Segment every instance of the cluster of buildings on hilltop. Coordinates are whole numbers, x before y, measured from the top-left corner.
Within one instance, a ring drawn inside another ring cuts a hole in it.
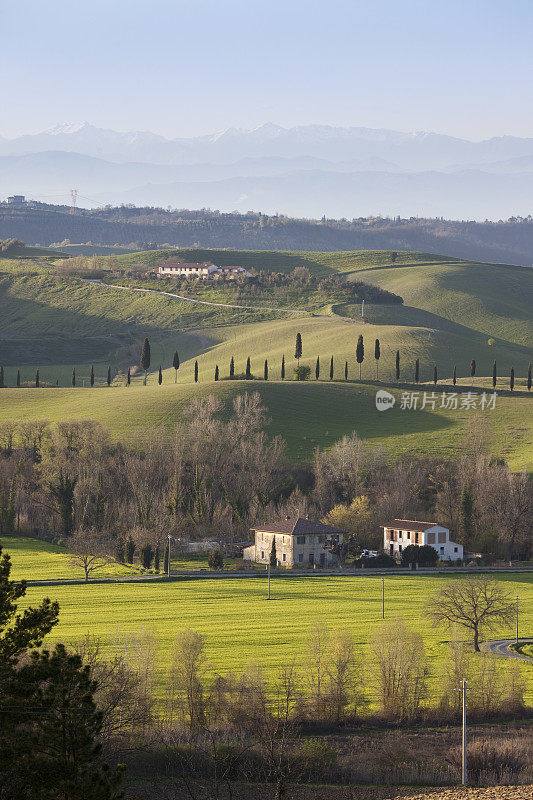
[[[241,266],[226,266],[216,265],[210,262],[196,263],[188,263],[177,261],[167,261],[156,269],[151,272],[158,277],[178,277],[197,278],[203,280],[209,280],[226,279],[233,280],[240,277],[251,277],[251,273]]]
[[[8,205],[15,206],[21,206],[28,205],[25,196],[21,195],[14,195],[6,198],[3,202]]]
[[[243,549],[243,560],[268,565],[274,547],[277,565],[289,568],[302,568],[327,567],[336,565],[338,560],[332,549],[332,544],[343,542],[343,531],[330,525],[302,518],[292,519],[288,518],[272,525],[265,525],[252,530],[255,538],[254,544]],[[396,519],[383,527],[383,551],[400,560],[403,549],[409,545],[430,546],[435,549],[441,561],[453,561],[463,558],[463,546],[451,540],[449,529],[436,523]]]

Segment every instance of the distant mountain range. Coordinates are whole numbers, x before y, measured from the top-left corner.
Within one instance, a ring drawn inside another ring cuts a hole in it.
[[[70,189],[78,188],[81,206],[129,203],[156,206],[215,208],[222,211],[251,210],[305,217],[335,216],[351,218],[372,215],[430,216],[469,219],[499,219],[516,215],[527,216],[533,209],[533,138],[499,137],[476,142],[433,133],[406,133],[357,127],[346,128],[312,125],[288,129],[268,123],[252,130],[230,129],[216,134],[171,140],[149,132],[124,133],[97,128],[85,123],[60,125],[44,132],[11,139],[0,138],[0,195],[21,194],[43,201],[66,201]]]

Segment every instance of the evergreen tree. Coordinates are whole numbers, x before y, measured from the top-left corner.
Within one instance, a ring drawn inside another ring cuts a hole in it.
[[[90,386],[93,387],[94,385],[95,380],[94,371],[94,365],[91,365],[90,382]]]
[[[284,380],[285,378],[285,362],[284,355],[282,356],[281,373],[281,380]]]
[[[151,568],[154,556],[154,551],[150,543],[146,543],[141,550],[141,563],[146,570]]]
[[[199,373],[198,362],[196,359],[194,367],[194,379],[195,383],[197,383],[199,378]]]
[[[165,546],[164,557],[164,561],[163,570],[165,574],[168,574],[169,564],[169,548],[168,539]]]
[[[178,370],[180,366],[180,361],[178,351],[175,351],[173,358],[173,367],[175,370],[175,382],[177,385]]]
[[[270,566],[274,569],[277,565],[276,541],[276,538],[274,534],[273,536],[272,545],[269,558]]]
[[[359,366],[359,378],[361,381],[361,373],[362,365],[364,358],[364,346],[363,337],[361,333],[358,338],[356,349],[356,359]]]
[[[511,368],[510,377],[510,390],[513,391],[514,389],[515,379],[515,375],[514,368]]]
[[[344,372],[345,380],[346,382],[348,379],[348,363],[349,362],[345,361],[345,368]]]
[[[531,391],[532,385],[532,365],[530,362],[528,366],[527,381],[527,387],[528,391]]]
[[[398,349],[396,352],[395,365],[395,369],[396,381],[399,381],[400,377],[400,352]]]
[[[214,380],[217,381],[219,380],[219,370],[218,363],[215,367]]]
[[[334,376],[334,359],[332,355],[331,358],[330,363],[330,367],[329,376],[330,380],[333,380]]]
[[[265,359],[264,366],[264,380],[267,381],[268,381],[268,363],[267,359]]]
[[[4,377],[4,369],[3,365],[1,366],[0,367],[0,388],[5,388]]]
[[[493,367],[492,382],[493,388],[496,388],[497,382],[497,364],[495,359],[493,363]]]
[[[161,365],[159,366],[158,379],[158,384],[161,385],[162,385],[163,380],[162,369]]]
[[[76,372],[74,367],[72,374],[72,387],[75,387],[76,385]]]
[[[245,375],[246,379],[251,379],[251,364],[250,357],[248,356],[246,364],[246,368]]]
[[[470,373],[472,380],[472,387],[474,384],[474,379],[476,372],[476,363],[475,359],[472,359],[470,363]]]
[[[453,374],[453,385],[455,386],[457,382],[457,372],[456,365],[454,365]]]
[[[35,382],[35,388],[39,388],[40,384],[40,377],[39,370],[36,371]]]
[[[157,544],[155,548],[154,557],[154,568],[155,572],[159,573],[160,571],[160,551],[159,544]]]
[[[17,387],[20,387],[21,385],[21,379],[20,370],[17,370],[17,376],[16,383]]]
[[[124,564],[126,560],[126,552],[124,540],[122,537],[118,537],[115,543],[115,553],[114,551],[115,558],[118,563]]]
[[[222,551],[218,546],[209,551],[208,560],[208,564],[211,570],[217,571],[222,570],[224,566],[223,555]]]
[[[380,343],[379,339],[375,339],[375,350],[376,372],[376,380],[379,380],[379,370],[380,348]]]
[[[414,379],[416,384],[420,383],[419,382],[420,374],[420,368],[419,359],[417,358],[415,362],[415,370]]]
[[[128,367],[127,376],[127,386],[130,386],[131,382],[131,369],[132,368]]]
[[[303,353],[302,344],[302,340],[301,333],[298,332],[296,335],[295,354],[295,358],[298,362],[298,367]]]
[[[435,364],[434,368],[433,381],[436,386],[438,379],[438,374],[437,367]]]
[[[129,564],[133,564],[135,552],[136,550],[136,546],[134,541],[130,535],[126,543],[126,562]]]
[[[317,356],[317,359],[315,369],[315,378],[318,382],[320,375],[320,365],[319,356]]]
[[[140,361],[140,365],[145,373],[144,382],[145,387],[147,383],[147,376],[150,365],[151,359],[151,355],[150,344],[148,338],[145,338],[143,344],[141,352]]]
[[[464,538],[463,543],[466,549],[470,548],[473,544],[474,532],[475,515],[474,497],[471,485],[465,485],[461,494],[460,507],[460,522],[461,532]]]
[[[107,372],[107,382],[108,388],[111,384],[112,380],[111,372],[111,368],[109,364]]]
[[[229,375],[230,379],[233,379],[234,378],[235,370],[234,361],[234,357],[232,356],[230,363]]]

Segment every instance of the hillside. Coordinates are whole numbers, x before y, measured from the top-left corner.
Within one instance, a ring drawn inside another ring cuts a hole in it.
[[[67,239],[74,243],[129,246],[136,243],[136,250],[165,246],[280,250],[311,249],[323,252],[345,250],[376,249],[421,251],[475,260],[506,262],[529,265],[533,264],[533,222],[530,218],[513,217],[506,222],[479,222],[442,219],[442,215],[431,219],[412,216],[403,219],[394,215],[394,219],[369,216],[353,219],[354,211],[340,219],[322,217],[322,207],[318,219],[293,218],[275,213],[250,212],[242,213],[205,210],[166,210],[159,208],[121,205],[117,207],[79,208],[72,214],[69,206],[35,202],[18,208],[0,203],[0,238],[16,237],[30,244],[50,245]],[[207,202],[204,194],[199,205],[204,208]]]

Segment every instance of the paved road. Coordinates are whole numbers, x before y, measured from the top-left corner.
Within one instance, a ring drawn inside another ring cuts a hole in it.
[[[517,653],[509,649],[510,645],[515,644],[516,639],[508,639],[506,640],[497,640],[484,643],[483,649],[498,655],[504,656],[505,657],[523,660],[533,663],[533,658]],[[531,642],[533,638],[519,638],[519,643],[524,643]]]
[[[306,310],[289,308],[254,306],[224,303],[219,303],[194,299],[177,294],[155,289],[130,287],[113,284],[108,284],[99,279],[80,279],[85,283],[110,289],[118,289],[133,292],[146,293],[150,293],[187,302],[215,307],[260,311],[285,312],[329,319],[336,318],[343,321],[359,325],[364,324],[360,321],[349,317],[344,317],[338,314],[329,315],[316,313]]]

